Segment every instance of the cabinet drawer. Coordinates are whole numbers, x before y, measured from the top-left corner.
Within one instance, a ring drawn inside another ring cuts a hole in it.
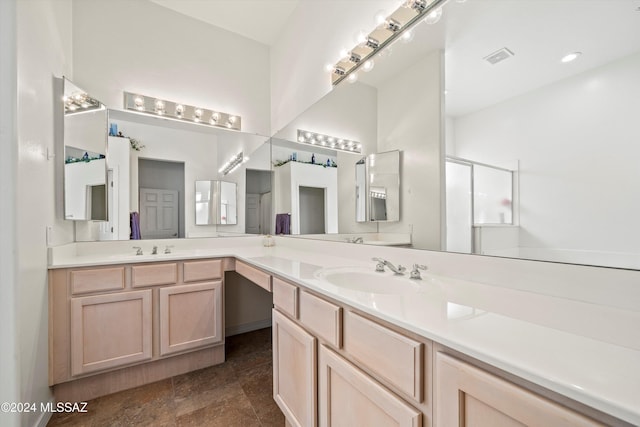
[[[348,311],[345,315],[344,336],[344,347],[345,351],[364,366],[420,403],[423,399],[423,362],[424,344],[404,336],[354,313]]]
[[[277,308],[295,318],[298,316],[298,287],[288,283],[273,276],[272,282],[273,288],[273,303]]]
[[[272,291],[271,282],[271,277],[269,274],[250,266],[242,261],[236,261],[236,272],[241,275],[253,282],[259,286],[270,292]]]
[[[70,272],[71,290],[72,294],[80,294],[101,291],[116,290],[120,290],[124,289],[124,267],[116,267],[114,268],[102,268],[96,269],[74,270]]]
[[[173,263],[169,263],[167,264],[137,265],[132,267],[132,287],[139,287],[174,284],[177,282],[177,264]]]
[[[184,262],[183,269],[183,281],[186,282],[201,281],[219,279],[222,277],[221,268],[222,265],[221,260],[206,260],[202,261],[192,261]]]
[[[337,348],[341,348],[342,342],[342,308],[306,292],[302,291],[299,297],[299,319],[302,324],[317,335],[318,337]]]

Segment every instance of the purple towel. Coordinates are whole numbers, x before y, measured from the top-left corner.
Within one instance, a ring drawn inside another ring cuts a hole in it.
[[[130,236],[131,240],[140,240],[141,238],[139,213],[137,212],[134,212],[130,213],[130,218],[131,234]]]
[[[290,214],[286,213],[282,213],[280,214],[276,214],[276,234],[290,234]]]

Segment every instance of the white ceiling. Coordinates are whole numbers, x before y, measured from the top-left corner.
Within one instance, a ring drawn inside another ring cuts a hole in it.
[[[444,7],[443,19],[435,25],[418,24],[413,42],[406,44],[398,42],[393,45],[391,55],[378,59],[373,71],[367,74],[361,72],[360,81],[377,86],[433,49],[440,48],[445,50],[445,78],[447,115],[458,116],[469,113],[631,54],[640,51],[640,0],[469,0],[462,2],[451,0]],[[484,57],[505,46],[516,54],[506,61],[491,65],[484,61]],[[569,64],[560,63],[561,57],[575,50],[583,53],[579,59]]]
[[[238,34],[269,46],[274,44],[281,30],[298,4],[300,0],[149,0],[155,3],[185,15]]]

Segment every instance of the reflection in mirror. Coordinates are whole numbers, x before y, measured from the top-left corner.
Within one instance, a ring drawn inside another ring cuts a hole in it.
[[[400,153],[397,149],[389,152],[372,154],[367,157],[367,181],[368,187],[367,196],[367,205],[369,212],[368,221],[384,221],[389,222],[398,221],[400,217],[400,204],[399,200],[400,194]]]
[[[112,218],[119,221],[119,226],[112,224],[111,217],[107,228],[96,225],[94,229],[76,233],[76,241],[109,240],[122,240],[131,238],[130,218],[134,212],[139,216],[139,239],[153,238],[157,235],[144,224],[153,225],[152,219],[159,221],[157,216],[151,215],[152,209],[145,213],[148,196],[152,199],[162,192],[175,191],[177,195],[177,238],[219,237],[229,235],[237,236],[249,233],[245,226],[247,191],[270,196],[271,188],[252,189],[247,177],[249,171],[270,173],[270,139],[265,136],[154,118],[119,110],[109,110],[109,124],[117,128],[122,137],[108,137],[108,150],[109,176],[113,178],[113,203],[109,208],[119,213]],[[236,194],[235,221],[222,224],[196,225],[196,193],[194,189],[195,181],[218,180],[235,184]],[[243,162],[234,171],[219,171],[225,162],[243,152]],[[265,225],[260,232],[267,233],[271,231],[272,219],[265,216]],[[120,233],[110,233],[111,227]]]
[[[237,184],[230,182],[213,180],[211,181],[196,181],[195,186],[195,203],[196,225],[221,225],[228,224],[232,225],[237,224]]]
[[[348,137],[363,142],[363,154],[399,149],[403,151],[401,202],[402,215],[397,223],[350,223],[340,217],[338,234],[358,233],[364,236],[396,232],[410,233],[412,246],[416,248],[640,269],[640,224],[628,213],[640,211],[640,202],[635,184],[640,181],[639,154],[640,129],[635,125],[640,88],[640,26],[632,3],[624,1],[595,0],[587,2],[522,0],[447,1],[439,24],[415,26],[412,43],[395,43],[370,73],[359,73],[357,84],[341,84],[294,120],[278,137],[295,140],[289,128],[312,129],[330,134],[348,130]],[[497,176],[486,176],[493,194],[486,210],[481,208],[484,189],[476,188],[476,208],[472,210],[470,166],[448,162],[447,158],[461,159],[472,164],[490,165]],[[355,186],[356,171],[343,175],[339,170],[340,212],[356,208]],[[499,62],[484,60],[503,47],[514,54]],[[464,245],[449,245],[450,236],[466,235]],[[582,52],[569,63],[561,59],[571,52]],[[450,215],[463,214],[457,225],[448,222]],[[450,185],[455,179],[449,168],[457,169],[459,185]],[[466,199],[456,205],[453,188]]]
[[[106,147],[107,114],[105,106],[64,77],[63,81],[64,125],[64,211],[65,219],[72,220],[97,221],[107,221],[107,199],[106,184],[107,180]]]
[[[371,154],[355,164],[356,177],[356,221],[387,222],[398,221],[400,217],[400,152],[396,150],[391,152]]]
[[[276,214],[276,234],[313,235],[320,233],[336,233],[338,228],[338,171],[340,166],[337,162],[337,154],[335,150],[319,147],[313,147],[306,144],[272,139],[272,152],[274,168],[274,184],[277,189],[274,207]]]

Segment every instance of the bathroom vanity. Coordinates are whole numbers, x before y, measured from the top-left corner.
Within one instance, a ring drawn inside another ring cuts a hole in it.
[[[458,425],[550,425],[557,426],[632,425],[640,423],[640,375],[634,367],[640,362],[636,333],[632,329],[640,315],[634,308],[582,301],[597,296],[597,291],[585,282],[584,293],[570,298],[541,284],[537,290],[491,285],[438,274],[442,271],[454,271],[455,266],[484,279],[492,262],[514,262],[390,248],[277,238],[275,247],[262,247],[258,237],[177,241],[173,255],[118,255],[130,242],[92,244],[77,243],[50,250],[50,380],[58,400],[86,399],[224,361],[224,272],[234,270],[273,295],[273,396],[291,426],[333,425],[338,420],[349,425],[445,426]],[[372,254],[405,264],[425,263],[432,269],[416,281],[387,271],[376,274]],[[545,277],[557,264],[532,263],[519,272]],[[575,279],[589,272],[576,265]]]

